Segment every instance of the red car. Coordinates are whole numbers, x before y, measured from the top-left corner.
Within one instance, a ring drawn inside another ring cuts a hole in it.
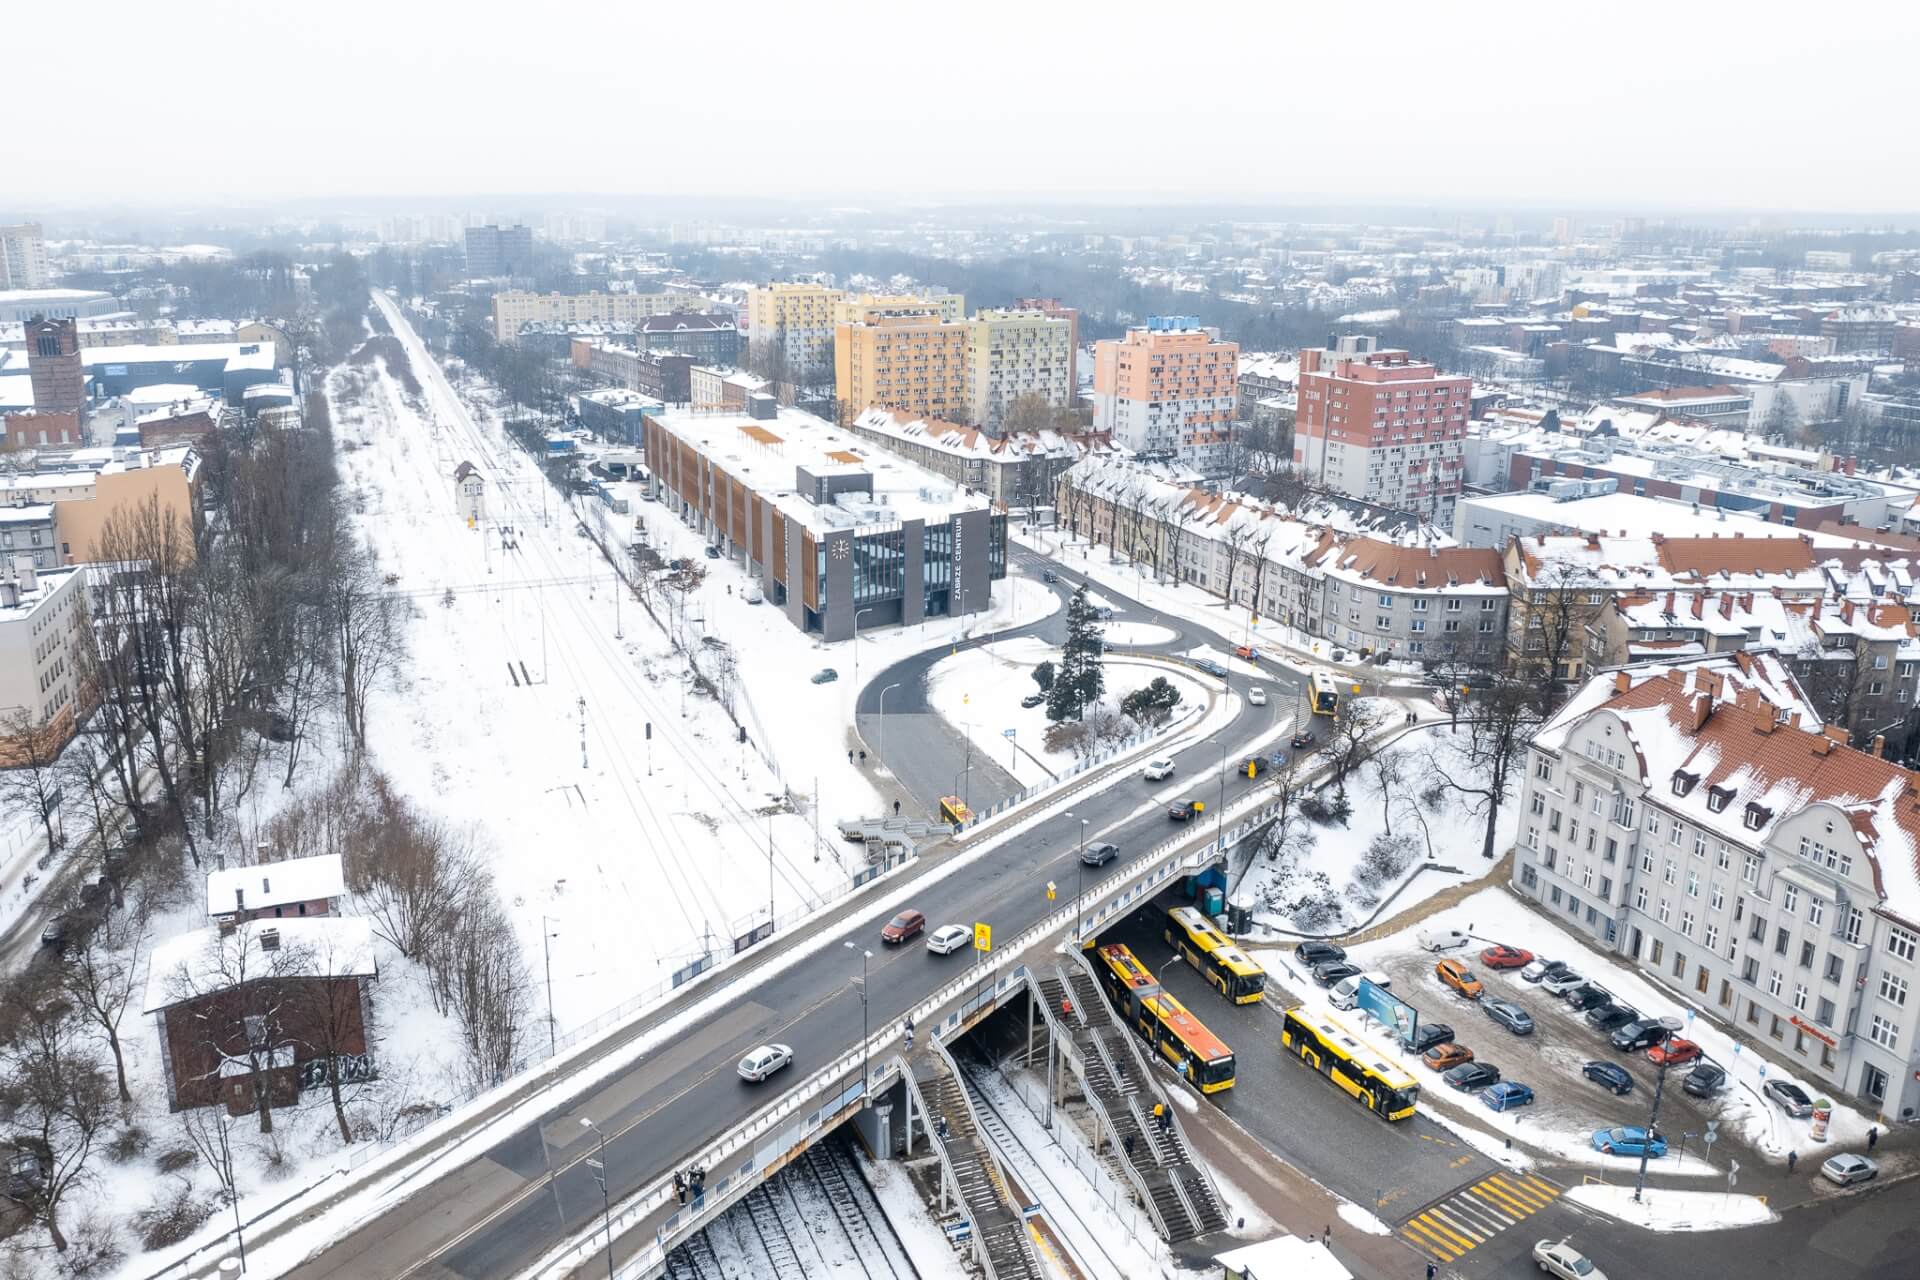
[[[1682,1038],[1675,1037],[1669,1039],[1663,1044],[1652,1047],[1647,1052],[1648,1060],[1656,1065],[1676,1066],[1691,1062],[1701,1057],[1703,1051],[1696,1043]]]
[[[888,944],[897,944],[902,943],[924,931],[926,924],[926,918],[922,912],[915,910],[907,910],[896,915],[883,929],[881,935],[882,942]]]
[[[1535,959],[1534,954],[1526,950],[1496,944],[1483,950],[1480,957],[1481,962],[1486,968],[1496,970],[1519,969],[1524,967]]]

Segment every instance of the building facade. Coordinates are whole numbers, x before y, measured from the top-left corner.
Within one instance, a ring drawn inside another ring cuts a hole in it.
[[[1067,322],[1069,351],[1067,371],[1067,384],[1069,391],[1068,407],[1072,407],[1078,397],[1079,309],[1066,305],[1056,298],[1025,297],[1014,300],[1012,309],[1016,311],[1037,311],[1053,319],[1062,319]]]
[[[492,224],[465,228],[465,249],[468,275],[477,279],[531,274],[533,269],[533,245],[531,228],[523,225],[498,226]]]
[[[45,288],[51,279],[41,225],[37,223],[0,225],[0,290]]]
[[[1598,673],[1542,729],[1530,746],[1512,887],[1720,1023],[1738,1042],[1772,1056],[1888,1121],[1912,1119],[1920,1107],[1920,963],[1920,775],[1848,746],[1823,728],[1785,664],[1770,653],[1739,654]]]
[[[899,315],[933,315],[944,321],[957,322],[964,318],[964,295],[929,290],[922,293],[900,294],[864,294],[845,296],[833,305],[833,321],[835,325],[844,324],[869,323],[881,317]]]
[[[967,340],[967,384],[969,421],[995,431],[1004,424],[1009,406],[1022,397],[1037,396],[1051,407],[1070,407],[1074,394],[1073,371],[1073,325],[1067,318],[1050,316],[1040,310],[1008,310],[983,309],[969,322]]]
[[[966,492],[904,461],[883,456],[829,422],[797,410],[781,409],[763,395],[747,416],[672,410],[646,417],[645,450],[653,491],[667,509],[759,579],[768,603],[783,610],[793,625],[835,641],[852,637],[857,627],[918,623],[928,616],[981,612],[991,607],[991,584],[1006,577],[1006,515],[982,496]]]
[[[1293,462],[1318,485],[1361,499],[1411,511],[1444,526],[1451,524],[1454,503],[1461,489],[1471,378],[1440,375],[1433,364],[1414,360],[1404,351],[1374,349],[1371,338],[1345,338],[1333,349],[1307,349],[1300,352]]]
[[[917,416],[957,419],[968,414],[968,354],[970,327],[966,322],[943,320],[935,307],[876,315],[864,322],[837,324],[834,333],[835,396],[848,418],[869,407],[892,408]]]
[[[649,317],[676,313],[686,306],[686,296],[672,293],[625,293],[543,294],[507,291],[492,295],[492,318],[496,340],[503,343],[515,342],[523,327],[533,325],[600,324],[636,328]]]
[[[637,326],[636,341],[644,349],[688,355],[701,364],[733,365],[740,355],[738,331],[730,314],[669,312],[643,318]]]
[[[1129,329],[1124,339],[1101,341],[1095,345],[1094,424],[1139,456],[1173,461],[1206,474],[1216,474],[1226,465],[1230,431],[1236,414],[1238,344],[1219,340],[1192,317],[1153,317],[1145,326]]]
[[[1102,433],[1065,434],[1049,430],[993,434],[982,430],[881,408],[870,408],[848,423],[848,431],[942,477],[979,491],[1009,507],[1051,504],[1059,475],[1083,458],[1111,456],[1114,452],[1110,437]]]
[[[0,556],[0,569],[9,575],[0,581],[0,707],[21,708],[35,724],[50,726],[56,742],[64,744],[72,731],[76,686],[74,648],[84,616],[85,570],[72,568],[38,571],[32,552],[18,547],[12,553]],[[0,737],[0,759],[11,757],[16,744]]]
[[[776,283],[749,291],[747,303],[748,328],[751,342],[757,346],[780,345],[789,378],[798,378],[806,371],[832,363],[832,347],[835,336],[835,308],[847,296],[843,291],[822,285],[802,283]]]
[[[75,319],[45,319],[36,317],[26,323],[27,356],[35,410],[49,413],[78,414],[86,404],[86,374]]]

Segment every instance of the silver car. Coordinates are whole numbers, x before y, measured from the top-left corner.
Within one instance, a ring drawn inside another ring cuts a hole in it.
[[[1542,1240],[1536,1243],[1532,1251],[1532,1257],[1541,1271],[1560,1280],[1606,1280],[1604,1273],[1585,1255],[1564,1240],[1556,1242]]]
[[[1831,1157],[1822,1164],[1820,1171],[1823,1177],[1840,1186],[1847,1186],[1857,1182],[1864,1182],[1874,1178],[1878,1171],[1876,1163],[1867,1157],[1850,1153],[1843,1153]]]
[[[767,1044],[749,1051],[738,1063],[738,1073],[745,1080],[756,1083],[763,1081],[777,1071],[792,1064],[793,1054],[791,1047],[781,1044]]]

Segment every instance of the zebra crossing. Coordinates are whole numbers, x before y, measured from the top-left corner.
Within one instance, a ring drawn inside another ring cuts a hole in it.
[[[1440,1262],[1450,1262],[1548,1206],[1562,1193],[1559,1187],[1539,1177],[1514,1173],[1499,1173],[1488,1176],[1426,1207],[1400,1226],[1397,1234]]]

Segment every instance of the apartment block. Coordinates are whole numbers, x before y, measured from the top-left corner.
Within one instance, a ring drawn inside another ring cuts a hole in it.
[[[833,306],[834,324],[867,323],[884,316],[934,314],[944,321],[956,322],[964,318],[964,295],[931,290],[921,294],[898,294],[894,295],[864,294],[841,297]]]
[[[977,425],[996,431],[1004,423],[1009,405],[1024,396],[1038,396],[1051,406],[1068,407],[1074,397],[1072,323],[1064,317],[1052,317],[1038,310],[987,310],[979,311],[969,324],[967,358],[968,419]]]
[[[41,225],[36,223],[0,225],[0,290],[42,289],[49,285],[50,275]]]
[[[1077,308],[1066,306],[1057,298],[1026,297],[1015,299],[1012,309],[1018,311],[1038,311],[1051,318],[1067,320],[1068,326],[1069,356],[1067,376],[1070,398],[1067,403],[1070,407],[1078,393],[1077,361],[1079,349],[1079,313]]]
[[[877,315],[869,322],[836,324],[834,334],[835,395],[848,417],[873,406],[894,409],[919,417],[958,419],[968,414],[968,350],[971,327],[967,322],[943,320],[935,307],[914,313]]]
[[[516,225],[507,226],[487,225],[465,228],[465,244],[468,275],[486,278],[531,274],[533,262],[532,233],[530,226]]]
[[[50,725],[53,737],[62,744],[70,734],[75,710],[76,681],[72,649],[85,612],[83,608],[86,570],[70,568],[41,572],[24,556],[0,556],[0,571],[10,575],[0,582],[0,706],[23,710],[37,723]],[[0,736],[0,764],[10,764],[19,744]]]
[[[492,296],[492,318],[497,342],[514,343],[524,326],[532,324],[594,324],[621,325],[636,328],[647,318],[677,313],[687,304],[685,295],[666,293],[591,293],[581,294],[502,292]]]
[[[777,283],[749,291],[747,307],[749,337],[756,347],[777,343],[783,347],[785,364],[792,375],[824,364],[834,339],[836,306],[848,297],[843,291],[822,285],[799,283]]]
[[[1631,961],[1648,977],[1717,1021],[1743,1045],[1772,1056],[1891,1123],[1920,1113],[1920,895],[1920,775],[1844,743],[1844,732],[1824,728],[1801,686],[1778,656],[1763,651],[1648,664],[1596,675],[1540,730],[1529,749],[1512,886],[1565,924]]]
[[[1226,449],[1237,403],[1238,344],[1219,340],[1194,317],[1151,317],[1145,326],[1129,329],[1124,339],[1098,342],[1095,347],[1094,426],[1112,432],[1116,440],[1142,457],[1170,460],[1208,474],[1218,474],[1226,464]]]
[[[1332,348],[1300,351],[1294,461],[1316,484],[1350,496],[1407,510],[1442,525],[1450,525],[1462,483],[1466,427],[1472,383],[1466,376],[1442,376],[1433,364],[1416,360],[1401,350],[1375,350],[1371,337],[1347,337]]]

